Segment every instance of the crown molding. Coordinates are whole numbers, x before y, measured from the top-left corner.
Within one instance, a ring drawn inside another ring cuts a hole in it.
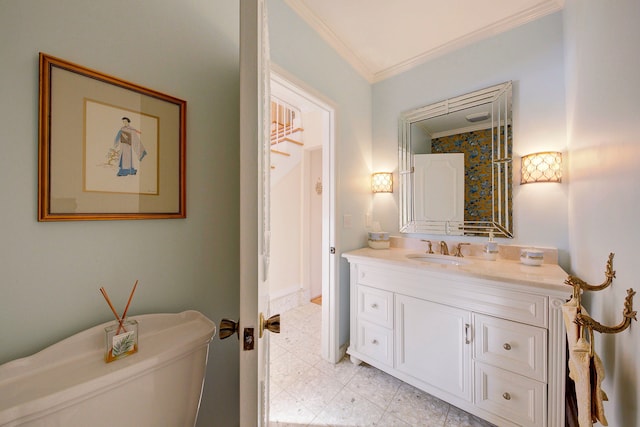
[[[341,40],[330,28],[325,22],[306,6],[302,0],[284,0],[286,4],[290,7],[314,30],[346,61],[363,77],[370,83],[374,83],[374,74],[357,55],[357,54],[346,45]]]
[[[466,35],[434,48],[380,71],[375,71],[366,66],[364,61],[360,58],[331,30],[329,26],[304,4],[303,0],[283,0],[290,7],[315,31],[346,61],[364,78],[370,83],[376,83],[404,72],[437,57],[514,28],[563,9],[565,0],[543,0],[538,4],[528,9]]]
[[[545,0],[540,4],[473,32],[430,50],[386,69],[373,73],[373,83],[378,82],[402,73],[417,66],[437,57],[515,28],[542,17],[561,10],[564,6],[564,0]]]

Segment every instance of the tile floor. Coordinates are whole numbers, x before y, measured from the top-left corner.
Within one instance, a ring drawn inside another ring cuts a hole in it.
[[[320,356],[321,306],[310,303],[281,314],[281,334],[271,334],[270,349],[270,427],[332,426],[336,427],[359,426],[395,427],[400,426],[449,427],[489,427],[493,425],[446,403],[364,363],[359,366],[353,365],[347,357],[335,365],[323,361]]]

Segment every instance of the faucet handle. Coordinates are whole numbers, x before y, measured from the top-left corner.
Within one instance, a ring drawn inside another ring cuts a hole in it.
[[[434,253],[432,247],[432,242],[429,240],[421,239],[421,241],[426,242],[428,244],[428,248],[426,252],[428,254],[432,254]]]
[[[470,245],[470,243],[458,243],[455,250],[454,255],[454,256],[459,257],[464,257],[461,251],[461,246],[464,245]]]
[[[440,253],[443,255],[449,255],[449,251],[447,242],[443,240],[444,241],[440,241]]]

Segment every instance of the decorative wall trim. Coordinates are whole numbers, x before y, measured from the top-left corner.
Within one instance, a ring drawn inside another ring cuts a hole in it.
[[[364,63],[325,23],[306,6],[302,0],[285,0],[286,4],[290,7],[309,25],[347,62],[370,83],[375,83],[404,72],[438,56],[442,55],[484,39],[496,35],[560,10],[564,7],[564,0],[544,0],[529,9],[440,46],[422,53],[386,69],[379,71],[369,69]]]
[[[314,30],[319,34],[322,39],[326,42],[361,75],[370,83],[374,83],[374,75],[357,55],[346,45],[342,41],[323,21],[306,6],[302,0],[285,0],[285,3],[290,7]]]

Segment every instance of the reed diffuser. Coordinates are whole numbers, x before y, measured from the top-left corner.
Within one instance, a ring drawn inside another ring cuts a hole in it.
[[[116,319],[116,323],[105,328],[105,351],[104,360],[108,363],[135,353],[138,351],[138,323],[134,320],[127,320],[126,316],[132,300],[135,291],[137,287],[138,281],[136,280],[131,291],[127,304],[123,312],[122,316],[119,316],[112,303],[104,287],[99,289],[114,315]]]

